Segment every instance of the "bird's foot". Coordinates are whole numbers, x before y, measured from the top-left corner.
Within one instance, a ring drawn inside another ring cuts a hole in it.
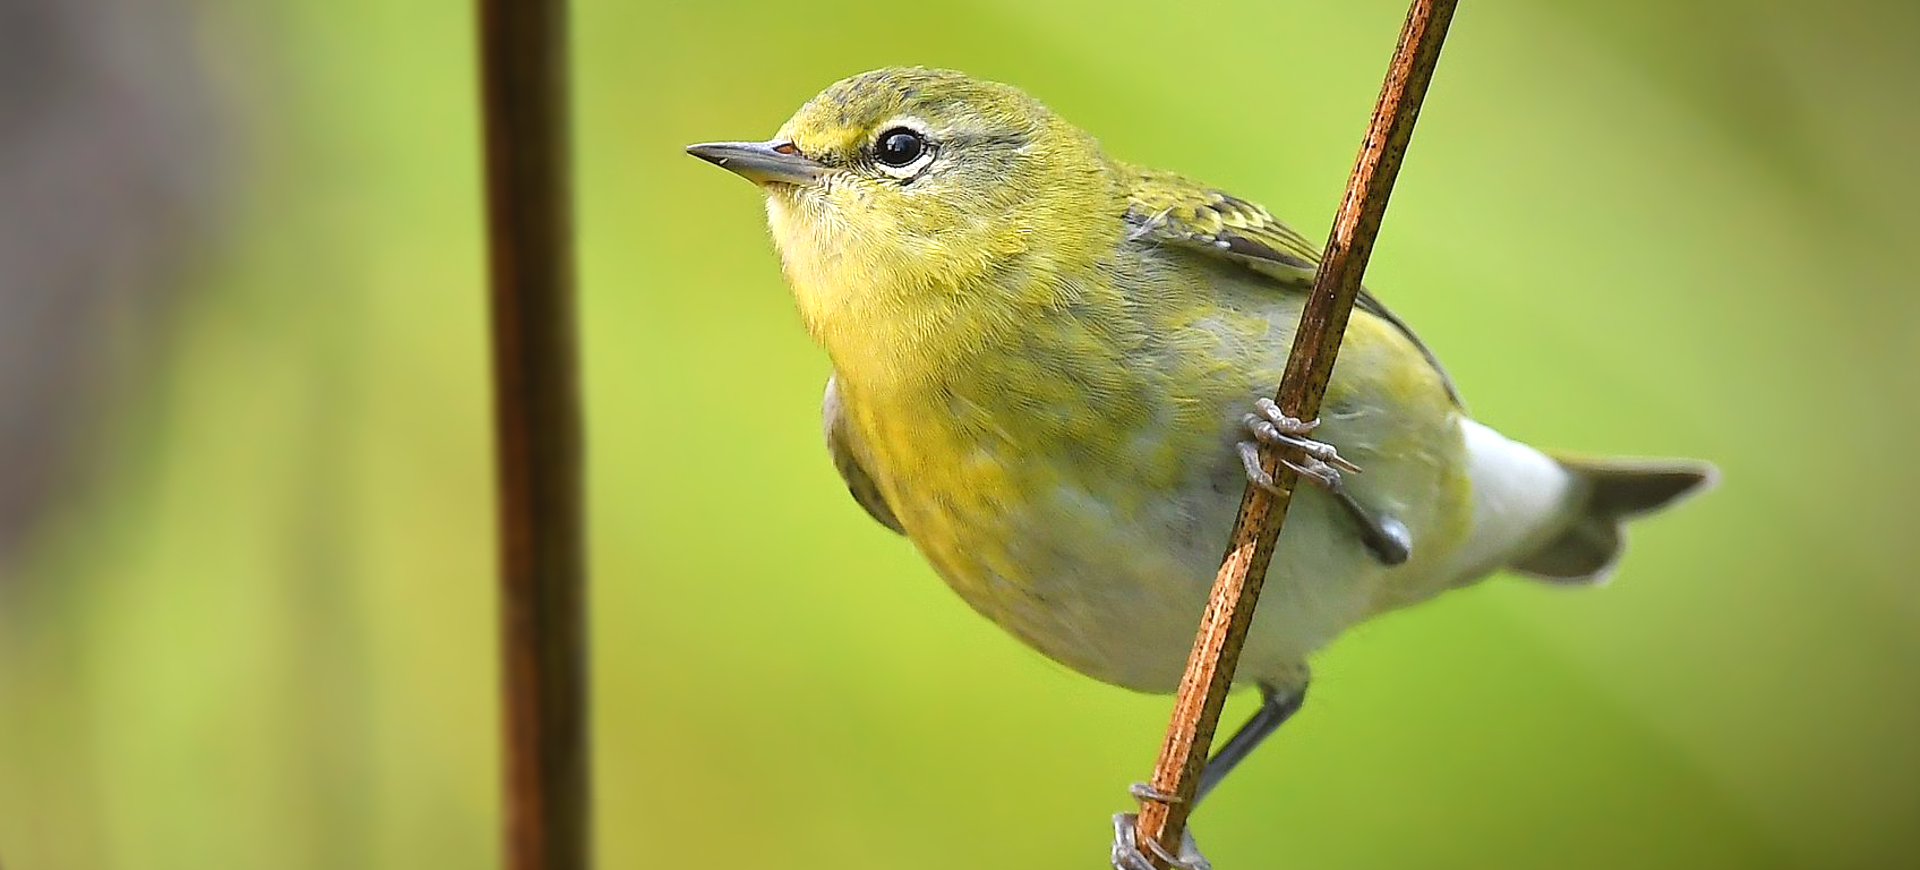
[[[1333,445],[1305,437],[1318,427],[1320,420],[1303,421],[1285,414],[1272,398],[1262,397],[1255,401],[1255,411],[1244,415],[1243,423],[1255,442],[1298,449],[1310,462],[1307,467],[1322,465],[1357,473],[1361,471],[1360,467],[1341,457]],[[1304,476],[1313,474],[1297,464],[1288,461],[1288,465]],[[1265,485],[1270,487],[1273,483],[1269,477]]]
[[[1339,494],[1344,492],[1341,470],[1359,473],[1360,467],[1341,457],[1334,445],[1305,437],[1318,427],[1320,420],[1303,421],[1285,414],[1273,399],[1261,396],[1255,403],[1255,411],[1243,415],[1243,424],[1252,438],[1236,445],[1248,478],[1255,485],[1272,492],[1278,492],[1273,477],[1261,467],[1259,448],[1261,444],[1286,447],[1301,454],[1298,462],[1287,452],[1280,453],[1278,461],[1294,471],[1303,479],[1330,493]]]
[[[1304,437],[1319,425],[1319,420],[1304,421],[1285,415],[1272,399],[1261,397],[1255,404],[1256,412],[1245,414],[1243,421],[1253,440],[1241,441],[1236,446],[1248,479],[1255,485],[1272,492],[1278,493],[1274,478],[1261,467],[1259,445],[1266,444],[1292,448],[1301,454],[1300,462],[1283,452],[1276,460],[1296,472],[1299,478],[1330,494],[1359,525],[1363,542],[1382,564],[1397,565],[1409,560],[1411,553],[1410,535],[1404,524],[1389,516],[1376,516],[1359,503],[1345,488],[1341,470],[1358,473],[1360,467],[1341,457],[1332,445]]]
[[[1141,849],[1136,834],[1137,813],[1119,813],[1114,816],[1114,841],[1111,853],[1111,863],[1114,870],[1159,870]],[[1199,850],[1190,830],[1184,832],[1179,856],[1169,855],[1157,842],[1148,841],[1147,845],[1166,866],[1182,870],[1211,870],[1211,865]]]

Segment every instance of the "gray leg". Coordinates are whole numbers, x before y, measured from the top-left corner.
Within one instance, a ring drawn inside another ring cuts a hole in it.
[[[1278,459],[1302,478],[1331,495],[1359,526],[1361,539],[1378,560],[1387,565],[1397,565],[1406,562],[1411,553],[1410,535],[1404,525],[1390,516],[1375,516],[1346,491],[1340,469],[1358,473],[1359,467],[1340,456],[1332,445],[1303,437],[1318,426],[1318,420],[1304,422],[1285,415],[1272,400],[1264,397],[1256,402],[1256,412],[1245,415],[1243,422],[1255,440],[1237,442],[1238,453],[1250,481],[1270,491],[1275,490],[1273,478],[1261,468],[1259,450],[1260,443],[1291,448],[1302,453],[1302,461],[1297,462],[1285,454]]]
[[[1194,800],[1197,805],[1259,745],[1300,708],[1305,698],[1305,686],[1284,694],[1262,685],[1263,704],[1209,759],[1203,771]]]
[[[1194,799],[1196,806],[1261,743],[1301,707],[1305,696],[1305,686],[1284,694],[1262,685],[1263,705],[1209,759],[1202,773]],[[1153,863],[1138,849],[1135,831],[1136,813],[1121,813],[1114,816],[1115,837],[1111,857],[1114,870],[1155,870]],[[1158,855],[1170,866],[1184,870],[1210,870],[1211,865],[1200,852],[1190,827],[1184,832],[1180,856]],[[1166,799],[1144,783],[1135,783],[1129,791],[1137,799]]]

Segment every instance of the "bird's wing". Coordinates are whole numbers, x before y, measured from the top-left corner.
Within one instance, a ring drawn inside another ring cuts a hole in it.
[[[1126,215],[1130,239],[1190,249],[1238,263],[1280,283],[1304,291],[1312,285],[1321,250],[1298,232],[1274,218],[1264,207],[1170,173],[1136,169],[1131,171],[1133,178]],[[1355,306],[1387,321],[1415,345],[1441,377],[1456,404],[1461,402],[1455,385],[1433,353],[1406,324],[1368,291],[1361,289]]]
[[[834,377],[830,377],[825,392],[822,411],[824,436],[832,462],[846,484],[851,495],[876,521],[898,533],[904,534],[904,529],[880,492],[874,480],[860,464],[851,444]]]

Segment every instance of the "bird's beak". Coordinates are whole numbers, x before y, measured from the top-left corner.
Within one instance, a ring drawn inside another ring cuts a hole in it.
[[[686,150],[690,154],[713,163],[758,184],[772,183],[798,185],[810,183],[826,172],[825,166],[801,154],[790,142],[776,140],[765,142],[719,142],[690,145]]]

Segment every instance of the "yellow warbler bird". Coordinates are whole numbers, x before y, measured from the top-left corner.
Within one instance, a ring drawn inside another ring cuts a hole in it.
[[[1255,203],[1176,175],[1111,159],[1092,138],[1017,89],[944,70],[894,67],[836,82],[805,105],[770,141],[707,143],[687,149],[760,185],[778,252],[805,324],[833,363],[823,410],[828,450],[854,497],[880,523],[907,536],[965,602],[1035,649],[1083,674],[1140,691],[1174,690],[1248,475],[1263,484],[1255,444],[1270,443],[1313,484],[1294,499],[1237,672],[1266,695],[1262,709],[1208,764],[1203,793],[1301,703],[1310,655],[1354,623],[1507,569],[1556,582],[1593,583],[1613,568],[1622,547],[1621,521],[1660,507],[1710,480],[1713,468],[1696,461],[1589,459],[1544,454],[1470,420],[1431,351],[1374,297],[1363,293],[1347,329],[1319,421],[1290,421],[1264,399],[1279,382],[1319,250]],[[1136,862],[1122,815],[1115,861]]]

